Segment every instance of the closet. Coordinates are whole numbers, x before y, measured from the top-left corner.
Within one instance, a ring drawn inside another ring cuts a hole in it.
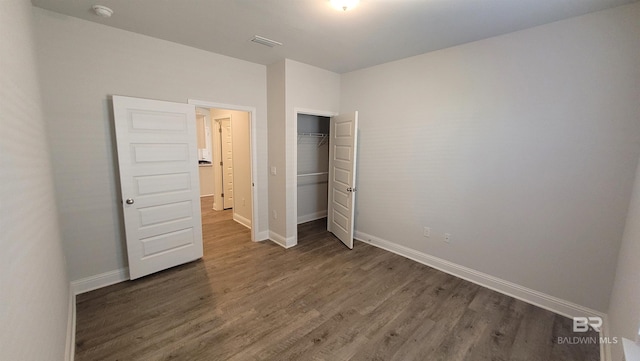
[[[321,116],[298,114],[297,122],[297,223],[299,224],[326,217],[328,205],[328,187],[330,118]]]

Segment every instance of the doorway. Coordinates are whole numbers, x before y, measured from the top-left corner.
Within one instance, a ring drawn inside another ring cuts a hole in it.
[[[329,137],[330,117],[299,113],[297,117],[297,204],[297,225],[327,217],[328,201],[329,148]]]
[[[188,104],[112,95],[122,207],[125,230],[130,279],[134,279],[203,257],[203,232],[201,212],[203,189],[198,187],[198,177],[203,178],[200,168],[211,164],[210,140],[211,136],[211,109],[196,115],[195,103]],[[255,171],[255,139],[251,119],[253,108],[244,109],[246,122],[238,122],[242,130],[236,133],[243,137],[241,153],[246,161],[235,167],[247,169],[242,178],[246,179],[244,193],[246,197],[243,206],[247,205],[249,218],[244,223],[236,217],[236,209],[233,210],[233,220],[250,229],[251,240],[255,242],[254,209],[255,190],[252,178]]]
[[[256,109],[249,107],[237,106],[197,100],[189,100],[189,104],[195,105],[197,110],[207,115],[210,122],[211,160],[210,166],[201,166],[201,194],[204,202],[208,203],[207,207],[215,211],[231,212],[233,220],[251,230],[251,240],[256,241],[257,218],[256,213],[257,208],[255,192],[254,175],[256,171],[255,134],[253,118]],[[203,153],[208,154],[207,149]]]
[[[297,110],[294,128],[298,140],[294,145],[294,210],[293,215],[296,220],[293,247],[298,241],[297,225],[326,217],[327,230],[332,233],[349,248],[353,249],[355,197],[357,138],[357,129],[358,115],[357,111],[341,115],[328,114],[320,112]]]
[[[219,164],[219,173],[220,181],[222,185],[221,189],[222,207],[225,210],[234,208],[233,188],[234,180],[234,166],[233,147],[234,143],[233,138],[233,134],[231,120],[231,116],[215,120],[219,131],[218,132],[218,136],[220,147],[221,160]],[[247,161],[239,158],[236,162],[241,161]],[[248,133],[245,137],[248,138]]]
[[[205,144],[207,149],[198,149],[198,153],[203,155],[199,161],[201,188],[201,197],[212,196],[212,209],[217,211],[232,210],[234,215],[234,220],[251,229],[252,210],[251,189],[251,162],[249,112],[216,108],[209,108],[197,107],[197,113],[204,116],[203,126],[197,129],[206,136],[206,142],[200,140],[200,133],[198,145]]]

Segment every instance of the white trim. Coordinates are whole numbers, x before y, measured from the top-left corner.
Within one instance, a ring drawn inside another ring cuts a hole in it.
[[[272,231],[269,231],[269,238],[270,240],[286,249],[290,248],[296,245],[296,240],[294,237],[286,238],[279,234]]]
[[[356,230],[354,239],[361,241],[397,254],[463,279],[506,295],[564,316],[570,318],[576,316],[596,316],[606,318],[604,313],[540,292],[454,263],[393,243]]]
[[[118,283],[129,280],[129,272],[127,267],[92,276],[71,282],[71,289],[74,295],[80,294],[101,288]]]
[[[298,107],[294,107],[293,109],[295,117],[293,124],[285,124],[285,129],[292,129],[292,133],[287,135],[287,140],[292,146],[291,154],[293,158],[291,164],[292,166],[287,168],[285,182],[288,190],[291,182],[291,189],[294,189],[293,195],[291,203],[291,207],[287,207],[287,211],[286,220],[297,220],[296,225],[301,223],[298,213],[298,208],[297,204],[298,200],[298,192],[297,194],[298,184],[297,177],[298,171],[297,167],[298,157],[297,137],[298,131],[298,115],[300,114],[325,117],[330,117],[337,116],[339,113],[326,110],[320,110]],[[296,245],[298,240],[297,232],[294,232],[293,237],[293,245]]]
[[[263,239],[257,236],[259,225],[259,199],[256,185],[256,179],[258,178],[258,174],[257,131],[257,119],[258,119],[256,107],[235,105],[229,104],[206,101],[202,100],[188,99],[188,104],[200,107],[214,108],[231,110],[244,111],[249,113],[250,129],[250,138],[251,166],[252,172],[251,176],[252,186],[251,194],[252,200],[252,218],[251,237],[252,241],[256,242]]]
[[[232,142],[233,143],[233,121],[231,113],[218,115],[212,119],[217,125],[219,130],[216,134],[215,138],[219,142],[216,147],[214,141],[214,155],[216,150],[219,154],[219,158],[214,160],[215,164],[219,164],[220,169],[217,173],[214,169],[214,180],[215,185],[220,185],[219,192],[214,194],[214,210],[235,209],[235,197],[232,197],[231,202],[232,202],[231,207],[225,207],[225,201],[227,200],[229,192],[226,192],[224,177],[224,167],[222,167],[223,159],[223,154],[222,150],[223,144],[223,131],[222,133],[223,126],[222,121],[228,120],[229,124],[229,131],[231,132]],[[235,168],[233,160],[233,153],[232,155],[232,178],[235,179]],[[231,185],[231,194],[234,194],[233,179],[230,185]],[[225,193],[227,193],[227,197],[221,196]],[[219,109],[223,111],[228,109]]]
[[[247,228],[251,229],[251,220],[248,219],[234,212],[233,215],[233,220]]]
[[[623,355],[623,360],[630,361],[636,361],[640,360],[640,344],[637,343],[629,339],[620,336],[620,338],[622,345],[621,347]]]
[[[269,240],[269,231],[262,231],[256,233],[256,238],[255,242],[260,242]]]
[[[301,215],[298,215],[297,220],[297,224],[300,224],[308,222],[327,217],[327,210],[324,210],[316,212],[310,214],[299,216]]]
[[[200,198],[212,196],[215,194],[206,194],[204,195],[200,195]]]
[[[65,348],[65,361],[73,361],[75,358],[76,315],[77,311],[76,306],[76,296],[80,294],[101,288],[128,280],[129,280],[129,273],[128,268],[123,268],[112,271],[70,282],[69,293],[68,324],[67,322],[67,340]]]
[[[212,117],[212,128],[215,128],[215,136],[212,135],[213,142],[212,145],[212,158],[213,164],[217,164],[213,170],[214,187],[213,210],[218,211],[224,211],[224,197],[221,195],[224,193],[223,176],[224,168],[220,165],[222,162],[222,126],[221,119],[229,119],[231,122],[231,116],[230,114],[225,117],[219,118]],[[210,110],[213,108],[207,108]]]
[[[339,115],[339,113],[334,112],[326,110],[309,109],[309,108],[294,107],[294,110],[296,114],[296,123],[297,125],[297,114],[301,114],[326,117],[331,117]],[[297,126],[296,125],[296,130],[297,130]]]
[[[67,326],[67,340],[65,348],[65,361],[73,361],[75,357],[75,345],[76,323],[76,299],[74,291],[73,293],[73,288],[70,283],[69,292],[68,321]]]
[[[220,122],[221,120],[228,119],[231,121],[232,121],[232,114],[230,113],[223,114],[220,114],[212,118],[216,122]],[[216,108],[217,109],[225,110],[229,110],[230,109],[226,109]]]
[[[607,314],[543,293],[528,288],[451,262],[379,238],[356,230],[354,238],[361,241],[410,259],[492,290],[542,308],[569,318],[576,316],[593,316],[602,317],[603,325],[600,332],[601,337],[611,339]],[[600,361],[611,361],[611,345],[607,343],[600,343]]]
[[[600,344],[600,361],[612,361],[611,345],[607,342]],[[601,327],[600,333],[600,337],[607,339],[612,339],[611,334],[610,328],[608,320],[608,315],[601,315],[603,323]],[[618,342],[622,342],[621,338],[618,338]]]

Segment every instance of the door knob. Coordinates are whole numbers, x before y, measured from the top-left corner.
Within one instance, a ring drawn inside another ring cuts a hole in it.
[[[129,205],[134,204],[134,199],[130,198],[127,198],[125,202]]]
[[[357,190],[355,187],[351,188],[353,187],[348,187],[347,190],[347,192],[356,192]]]

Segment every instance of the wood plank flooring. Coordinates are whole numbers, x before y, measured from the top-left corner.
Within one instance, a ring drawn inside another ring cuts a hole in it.
[[[233,221],[231,211],[217,212],[211,210],[211,198],[203,198],[204,259],[133,281],[129,281],[77,296],[76,360],[371,360],[545,360],[579,361],[599,360],[598,344],[574,345],[557,343],[557,337],[598,336],[594,333],[576,335],[571,330],[571,320],[495,292],[361,242],[356,243],[354,250],[349,250],[325,230],[325,219],[299,226],[299,246],[286,250],[271,242],[251,243],[249,230]]]

